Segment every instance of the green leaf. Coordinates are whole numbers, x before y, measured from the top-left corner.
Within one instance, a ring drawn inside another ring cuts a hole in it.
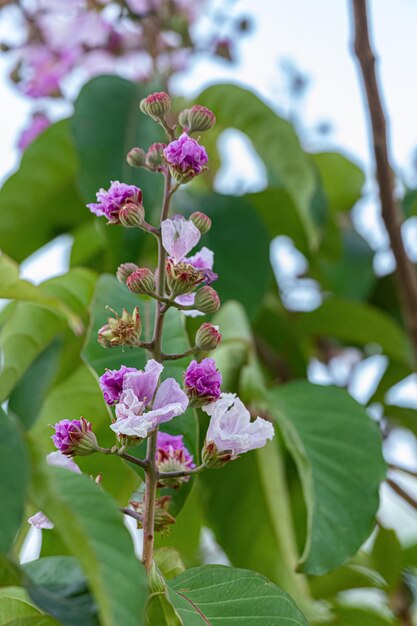
[[[13,259],[20,262],[62,232],[66,232],[82,222],[92,218],[76,191],[75,182],[77,167],[77,158],[70,138],[68,121],[64,120],[50,127],[35,140],[24,152],[19,170],[7,180],[0,191],[0,221],[2,225],[0,232],[0,248]]]
[[[40,611],[30,601],[25,590],[20,587],[6,587],[1,589],[0,590],[0,626],[8,626],[14,620],[28,616],[40,616]]]
[[[34,616],[35,615],[21,618],[7,622],[7,626],[61,626],[60,622],[51,617],[44,615]]]
[[[350,210],[356,202],[360,199],[363,186],[365,182],[365,175],[359,166],[341,154],[333,152],[325,152],[311,155],[312,160],[318,169],[323,187],[329,203],[330,209],[337,212],[342,212]]]
[[[296,330],[307,338],[312,339],[322,336],[336,338],[354,345],[364,346],[373,343],[380,345],[384,354],[406,365],[410,365],[410,352],[409,343],[404,332],[394,319],[379,309],[367,304],[335,297],[331,297],[324,302],[322,306],[311,312],[300,314],[296,322]]]
[[[28,461],[24,442],[15,422],[0,409],[0,473],[4,478],[0,482],[0,500],[3,504],[0,508],[0,554],[6,554],[11,546],[22,521],[24,509],[24,502],[27,482],[29,477]]]
[[[379,526],[378,531],[372,550],[370,558],[374,569],[382,575],[390,591],[395,590],[400,580],[401,574],[403,557],[402,552],[402,548],[396,533],[393,529],[389,529]]]
[[[202,626],[213,623],[217,626],[226,626],[233,620],[238,620],[239,626],[250,625],[257,623],[284,626],[307,626],[307,621],[289,596],[261,575],[251,571],[216,565],[208,565],[189,570],[181,574],[168,584],[169,598],[187,626]]]
[[[22,576],[19,566],[8,558],[0,555],[0,587],[9,586],[20,585]]]
[[[146,598],[146,584],[144,571],[134,555],[133,545],[115,501],[88,477],[84,475],[78,475],[63,469],[47,467],[43,459],[37,458],[34,470],[34,488],[32,497],[37,506],[53,521],[64,542],[79,562],[87,578],[89,585],[97,603],[102,626],[137,626],[142,623]]]
[[[340,388],[316,386],[306,382],[295,382],[273,390],[269,395],[269,411],[280,426],[285,442],[297,465],[303,485],[308,512],[308,535],[300,565],[305,572],[317,575],[323,574],[342,564],[356,552],[369,535],[372,529],[379,503],[379,485],[384,478],[386,469],[382,454],[380,433],[376,424],[369,417],[364,408]]]
[[[201,210],[212,218],[212,226],[209,232],[204,236],[203,245],[214,251],[214,269],[219,276],[213,286],[219,294],[223,302],[232,299],[239,301],[245,308],[250,317],[254,316],[259,307],[272,279],[272,273],[269,258],[269,238],[268,233],[257,212],[247,199],[214,194],[193,197],[193,210]]]
[[[359,608],[339,605],[334,609],[335,615],[335,621],[330,622],[330,626],[397,626],[398,622],[395,622],[389,618],[371,609],[363,608]]]
[[[197,97],[198,102],[214,111],[217,122],[217,128],[235,128],[245,133],[250,139],[266,166],[273,186],[281,186],[286,189],[294,200],[307,233],[315,241],[315,230],[310,210],[310,205],[316,186],[314,173],[309,159],[302,149],[295,131],[289,122],[281,118],[254,94],[241,87],[223,84],[210,87]]]
[[[71,128],[80,161],[79,186],[86,201],[93,202],[97,191],[102,187],[108,188],[110,180],[118,180],[131,184],[136,184],[144,190],[156,187],[161,190],[160,177],[143,170],[138,170],[129,166],[126,161],[127,152],[134,146],[140,146],[146,150],[150,144],[163,140],[163,134],[160,128],[148,117],[142,114],[139,109],[140,100],[148,95],[146,88],[137,83],[131,82],[116,76],[100,76],[92,80],[83,87],[76,101]],[[148,199],[145,192],[144,200],[146,206]]]
[[[74,557],[57,556],[44,558],[29,562],[23,566],[25,573],[29,579],[26,583],[29,595],[38,607],[57,618],[63,626],[77,626],[81,624],[85,626],[97,626],[96,609],[92,598],[89,593],[85,577],[77,561]]]

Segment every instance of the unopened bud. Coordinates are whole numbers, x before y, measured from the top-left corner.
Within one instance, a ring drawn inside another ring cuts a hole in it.
[[[217,447],[213,441],[209,441],[204,443],[201,457],[203,465],[208,468],[212,469],[216,469],[221,467],[233,459],[233,454],[229,451],[219,451]]]
[[[157,172],[164,164],[163,155],[163,151],[166,147],[166,144],[160,143],[155,143],[150,146],[146,155],[146,164],[151,168]]]
[[[167,259],[166,264],[166,268],[167,284],[169,291],[172,296],[178,296],[190,293],[199,285],[205,281],[205,271],[197,269],[191,264],[184,262],[176,263],[171,259]]]
[[[184,109],[184,110],[180,112],[178,119],[179,123],[186,132],[188,132],[189,126],[189,120],[188,116],[189,116],[190,109]]]
[[[137,346],[139,342],[142,330],[141,320],[138,307],[136,307],[131,315],[124,308],[121,317],[114,311],[115,318],[108,317],[108,323],[99,330],[98,335],[98,342],[104,347],[115,347],[124,345],[129,346]]]
[[[123,263],[118,267],[116,275],[117,278],[120,283],[125,284],[128,277],[134,272],[139,269],[137,265],[133,263]]]
[[[216,291],[210,286],[206,285],[197,291],[195,298],[195,308],[204,313],[213,313],[217,311],[220,307],[220,299]]]
[[[82,417],[81,418],[72,420],[64,419],[54,425],[55,434],[51,437],[56,448],[63,454],[67,456],[85,456],[98,451],[98,443],[95,435],[92,431],[91,423],[90,423]]]
[[[164,120],[166,115],[171,109],[171,100],[168,94],[164,92],[158,92],[150,95],[146,98],[141,101],[139,106],[141,111],[145,114],[151,117],[154,121],[158,122]]]
[[[169,530],[169,525],[175,524],[175,518],[167,511],[171,500],[171,496],[161,496],[155,500],[154,519],[154,530],[166,535]],[[142,501],[131,501],[130,503],[133,508],[143,519],[145,511],[144,502]],[[138,520],[138,528],[142,528],[143,524]]]
[[[126,280],[126,284],[129,290],[136,294],[151,294],[155,292],[155,280],[153,272],[148,268],[139,268],[131,274]]]
[[[138,147],[134,147],[127,153],[126,159],[127,163],[132,167],[138,168],[143,166],[146,162],[146,156],[145,152],[142,148]]]
[[[201,212],[195,212],[191,214],[190,219],[198,229],[202,235],[206,234],[210,229],[212,224],[212,220],[205,214]]]
[[[166,590],[166,583],[154,560],[153,559],[150,569],[148,573],[148,580],[149,590],[151,594],[156,593],[164,593]]]
[[[143,223],[144,219],[144,208],[142,204],[132,203],[128,202],[120,209],[118,218],[121,224],[126,227],[131,228],[136,228],[140,227]]]
[[[221,341],[222,337],[219,331],[219,327],[214,325],[210,323],[203,323],[197,331],[195,339],[196,345],[199,350],[207,351],[211,351],[217,348]]]
[[[212,111],[205,107],[200,105],[194,105],[188,112],[188,133],[197,132],[202,132],[211,129],[214,125],[216,121],[215,115]]]

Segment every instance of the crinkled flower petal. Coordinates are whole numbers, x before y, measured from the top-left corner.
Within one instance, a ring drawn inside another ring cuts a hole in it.
[[[251,421],[250,413],[238,397],[234,394],[222,394],[219,400],[202,408],[211,418],[206,437],[207,442],[213,441],[219,451],[231,451],[234,456],[264,446],[268,439],[272,439],[274,435],[274,429],[272,424],[263,418],[257,417],[255,421]]]
[[[43,512],[39,511],[34,515],[28,518],[28,523],[34,527],[38,529],[50,529],[54,528],[54,524]]]
[[[99,382],[105,400],[108,405],[111,405],[118,402],[123,389],[123,383],[125,375],[129,373],[137,372],[136,368],[128,367],[122,365],[119,370],[108,370],[100,377]]]
[[[147,362],[144,370],[137,370],[136,372],[126,373],[123,382],[123,391],[132,390],[138,400],[148,405],[152,400],[156,390],[161,372],[164,370],[163,365],[152,359]]]
[[[187,258],[187,262],[197,269],[207,269],[212,270],[214,263],[214,252],[206,247],[202,247],[196,254],[192,256]]]
[[[177,261],[181,261],[195,246],[200,239],[201,234],[197,227],[189,220],[185,219],[179,215],[167,220],[162,221],[161,226],[162,242],[165,249],[172,258]]]

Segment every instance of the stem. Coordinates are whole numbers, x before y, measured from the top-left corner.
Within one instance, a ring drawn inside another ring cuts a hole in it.
[[[198,347],[194,346],[188,350],[183,353],[168,354],[162,353],[162,356],[163,360],[175,360],[183,358],[193,354],[198,351]]]
[[[150,435],[147,442],[146,473],[146,486],[144,502],[145,508],[143,524],[143,553],[142,560],[148,573],[151,568],[153,560],[154,532],[154,517],[157,485],[158,481],[158,471],[156,465],[157,437],[158,427]],[[151,352],[156,361],[162,362],[163,360],[161,344],[164,316],[168,307],[160,302],[156,301],[154,333],[153,335]],[[165,298],[165,267],[166,253],[162,244],[162,239],[159,231],[158,242],[158,269],[157,294],[160,298]],[[171,177],[168,171],[165,174],[164,195],[160,223],[168,217],[171,192]]]
[[[172,478],[183,477],[197,474],[207,469],[205,465],[201,465],[189,470],[176,471],[172,472],[159,472],[158,476],[161,479],[167,479]]]
[[[417,501],[397,483],[393,480],[387,477],[386,481],[387,485],[398,495],[405,501],[413,508],[417,511]]]
[[[147,460],[141,460],[136,457],[125,452],[120,452],[120,449],[115,446],[112,448],[101,448],[103,447],[98,448],[98,451],[104,454],[109,455],[117,455],[125,460],[137,465],[146,470],[148,466]]]
[[[142,524],[143,524],[143,520],[141,515],[128,507],[121,507],[119,510],[124,514],[131,517]]]
[[[394,177],[391,168],[387,145],[386,122],[382,105],[378,83],[375,70],[375,58],[371,45],[369,36],[366,0],[352,0],[352,5],[354,21],[354,51],[359,64],[366,93],[369,117],[371,122],[374,155],[378,182],[382,216],[389,236],[391,246],[396,262],[397,288],[404,321],[411,341],[415,364],[417,363],[417,275],[404,247],[401,232],[403,217],[400,207],[396,201],[394,193]]]
[[[388,468],[395,471],[399,471],[405,473],[409,475],[417,478],[417,471],[411,470],[411,469],[396,465],[397,464],[388,464]]]

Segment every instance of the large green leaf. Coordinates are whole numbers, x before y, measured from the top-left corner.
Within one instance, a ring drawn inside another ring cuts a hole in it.
[[[322,306],[311,312],[300,314],[296,322],[296,330],[310,340],[321,336],[334,337],[350,344],[362,346],[374,343],[380,345],[384,354],[406,365],[410,364],[410,352],[409,343],[404,332],[394,319],[382,311],[368,304],[335,297],[331,297],[324,302]]]
[[[303,485],[308,512],[308,534],[301,562],[302,570],[312,574],[322,574],[342,564],[356,552],[369,535],[372,529],[379,503],[379,486],[385,475],[385,465],[382,455],[381,438],[377,425],[369,417],[364,408],[340,388],[316,386],[306,382],[295,382],[273,390],[269,395],[269,411],[281,428],[285,441],[297,465]]]
[[[307,156],[301,148],[297,135],[289,122],[281,118],[254,94],[239,86],[222,84],[210,87],[197,97],[198,102],[206,106],[216,113],[217,128],[224,128],[233,127],[245,133],[251,140],[255,148],[265,163],[273,186],[283,186],[294,200],[307,233],[315,240],[314,226],[310,211],[310,205],[316,185],[313,169]]]
[[[356,202],[360,199],[363,186],[365,182],[365,175],[358,165],[351,161],[341,154],[333,152],[325,152],[311,155],[311,158],[318,169],[323,187],[331,210],[336,212],[350,210]]]
[[[202,239],[201,243],[214,251],[214,269],[219,276],[218,280],[213,285],[218,292],[222,301],[233,299],[240,301],[244,306],[251,317],[255,314],[260,305],[271,280],[272,274],[269,259],[269,237],[266,229],[253,206],[247,199],[215,194],[193,197],[192,204],[194,210],[201,210],[212,218],[212,227],[207,235]]]
[[[307,626],[307,621],[290,597],[264,577],[251,571],[215,565],[213,566],[204,566],[186,571],[175,578],[168,586],[170,600],[187,626],[203,626],[209,624],[216,624],[216,626],[227,626],[232,619],[242,626],[257,623],[273,626]]]
[[[143,623],[143,618],[146,595],[145,573],[134,554],[132,542],[116,504],[112,497],[85,475],[78,475],[63,469],[48,467],[42,458],[36,457],[34,449],[35,462],[32,500],[53,521],[65,544],[81,565],[98,606],[100,622],[103,626],[137,626]]]
[[[0,500],[3,504],[0,508],[0,554],[6,554],[13,542],[22,521],[26,488],[29,472],[26,450],[22,437],[16,425],[10,417],[0,408],[0,471],[3,478],[0,482]]]
[[[77,158],[70,138],[68,121],[64,120],[53,125],[43,133],[25,150],[19,170],[7,180],[0,191],[0,248],[15,260],[21,261],[62,232],[65,232],[87,219],[91,219],[77,192],[75,184],[77,168]]]
[[[16,620],[16,622],[29,617],[40,618],[41,616],[40,610],[32,604],[25,590],[20,587],[6,587],[0,590],[0,626],[8,626]]]

